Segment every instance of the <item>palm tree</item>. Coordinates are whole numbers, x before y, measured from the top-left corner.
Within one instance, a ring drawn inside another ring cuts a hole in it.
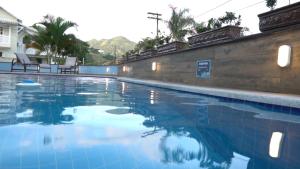
[[[45,28],[37,25],[33,25],[33,27],[36,31],[34,35],[26,35],[23,40],[23,41],[26,45],[26,48],[32,48],[36,49],[41,52],[45,52],[47,56],[47,60],[49,64],[50,60],[51,48],[50,41],[50,37],[48,36]]]
[[[66,31],[72,28],[77,26],[77,24],[73,22],[69,21],[65,21],[63,18],[59,17],[56,18],[52,16],[48,15],[47,14],[42,22],[38,23],[33,26],[37,31],[36,35],[33,35],[31,39],[31,43],[28,44],[29,47],[32,47],[37,49],[41,51],[45,51],[50,55],[56,59],[59,56],[65,56],[63,55],[65,52],[65,48],[75,42],[74,40],[75,36],[75,35],[71,34],[67,34]]]
[[[64,49],[66,45],[70,45],[70,41],[72,41],[75,36],[72,34],[66,34],[66,31],[71,28],[77,26],[77,24],[73,22],[69,21],[65,21],[63,18],[59,17],[56,18],[52,16],[48,15],[47,15],[41,23],[38,23],[42,26],[45,27],[48,34],[48,37],[50,37],[50,41],[51,51],[54,56],[55,59],[57,56],[62,54]]]
[[[191,28],[194,24],[194,19],[191,17],[186,15],[189,11],[189,9],[185,9],[177,11],[176,8],[172,8],[172,14],[170,19],[168,22],[168,27],[171,33],[171,36],[173,40],[178,41],[184,41],[184,37],[190,32],[191,32],[192,28]]]

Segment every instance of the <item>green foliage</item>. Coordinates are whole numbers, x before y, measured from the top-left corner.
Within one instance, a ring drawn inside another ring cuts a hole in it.
[[[274,9],[277,4],[277,0],[266,0],[266,6],[272,10]]]
[[[49,36],[47,31],[46,28],[36,25],[33,26],[33,27],[36,31],[36,33],[35,34],[31,36],[29,35],[25,36],[23,40],[25,40],[24,43],[25,43],[27,48],[33,48],[37,49],[42,52],[44,51],[48,54],[50,53],[51,47],[50,36]]]
[[[69,40],[70,44],[65,46],[65,48],[63,52],[61,53],[65,56],[70,56],[77,57],[79,61],[83,62],[83,59],[86,59],[86,57],[89,52],[89,47],[88,43],[76,38],[77,37],[73,37],[70,41]]]
[[[229,25],[239,26],[241,23],[241,15],[236,16],[235,13],[231,12],[226,12],[224,16],[223,16],[218,19],[222,24]]]
[[[155,38],[157,47],[159,45],[163,45],[165,42],[165,37],[163,36],[158,36]]]
[[[114,63],[114,61],[115,57],[113,55],[106,53],[101,53],[97,50],[99,49],[90,48],[88,53],[85,59],[85,65],[109,65]]]
[[[166,44],[170,42],[171,38],[171,36],[166,36],[165,35],[164,40]]]
[[[219,19],[212,18],[208,20],[207,28],[208,30],[217,29],[222,27],[222,21],[221,23]]]
[[[31,43],[32,39],[33,38],[29,35],[25,35],[23,38],[23,42],[24,44],[28,44]]]
[[[61,65],[63,65],[65,63],[65,59],[63,58],[55,57],[57,58],[53,58],[53,61],[58,64]]]
[[[148,37],[146,38],[145,38],[137,44],[137,48],[143,51],[154,49],[156,47],[157,41],[158,40],[154,39]]]
[[[189,13],[189,9],[185,9],[177,11],[176,8],[172,8],[172,14],[170,19],[168,22],[168,27],[171,33],[171,36],[173,40],[178,41],[184,41],[185,36],[192,31],[192,27],[194,24],[195,23],[193,18],[190,16],[186,16],[187,13]]]
[[[207,25],[204,25],[206,24],[202,22],[200,23],[196,23],[195,25],[195,29],[197,33],[205,32],[206,31],[220,28],[224,26],[229,25],[239,26],[241,23],[241,15],[236,16],[236,14],[232,12],[226,12],[224,16],[217,18],[219,19],[213,18],[209,19]]]
[[[59,17],[56,18],[52,16],[48,15],[46,16],[45,16],[43,21],[35,25],[37,26],[44,27],[44,28],[46,32],[44,33],[48,36],[47,39],[50,46],[51,52],[55,57],[63,54],[64,49],[66,46],[71,44],[75,36],[71,34],[66,34],[66,31],[71,28],[77,26],[76,23],[69,21],[65,21],[63,18]]]
[[[36,58],[37,63],[40,64],[42,63],[42,58]]]
[[[36,31],[35,35],[30,36],[26,36],[24,39],[27,47],[35,48],[42,52],[46,52],[48,56],[48,63],[51,56],[56,60],[56,58],[62,56],[63,58],[68,55],[72,55],[82,59],[87,52],[88,44],[76,38],[76,36],[72,34],[68,34],[65,32],[71,28],[78,26],[77,24],[71,21],[67,21],[60,17],[55,18],[55,17],[48,15],[44,17],[42,22],[37,23],[32,26]]]
[[[139,54],[140,52],[150,50],[155,49],[159,46],[170,42],[171,36],[167,36],[160,34],[158,34],[160,35],[154,38],[150,38],[150,37],[145,38],[137,43],[137,44],[134,48],[134,49],[128,51],[121,57],[126,58],[129,56]]]
[[[108,60],[114,60],[115,58],[115,56],[109,53],[105,53],[103,56],[103,58],[107,59]]]
[[[197,33],[199,33],[204,32],[209,30],[209,28],[204,24],[206,23],[203,22],[199,23],[195,23],[195,29]]]

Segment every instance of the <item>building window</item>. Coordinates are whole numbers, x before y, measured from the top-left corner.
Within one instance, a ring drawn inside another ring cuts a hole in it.
[[[2,52],[0,50],[0,57],[2,57]]]
[[[0,27],[0,35],[3,35],[3,27]]]

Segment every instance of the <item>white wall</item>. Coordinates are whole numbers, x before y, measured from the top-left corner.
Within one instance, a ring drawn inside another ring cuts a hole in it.
[[[18,31],[17,28],[18,30],[17,26],[10,26],[11,31],[10,38],[10,47],[0,47],[0,52],[2,52],[2,57],[0,57],[0,62],[9,62],[13,59],[11,58],[15,58],[15,54],[14,54],[17,50]]]
[[[0,57],[0,62],[10,62],[15,56],[14,54],[17,50],[18,32],[18,26],[15,24],[16,25],[6,24],[2,24],[1,26],[9,28],[10,32],[8,31],[4,31],[5,35],[10,35],[10,47],[1,47],[0,45],[0,52],[2,52],[2,57]],[[5,21],[11,22],[13,23],[18,23],[18,19],[11,15],[1,8],[0,9],[0,20]]]

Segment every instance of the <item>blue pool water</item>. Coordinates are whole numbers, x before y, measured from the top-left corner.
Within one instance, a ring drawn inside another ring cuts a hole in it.
[[[228,99],[203,96],[199,95],[121,82],[113,79],[80,77],[32,76],[2,75],[0,83],[0,169],[295,169],[300,168],[300,115],[298,109],[261,104],[249,103]],[[31,79],[42,84],[42,87],[16,87],[17,83],[26,79]]]

